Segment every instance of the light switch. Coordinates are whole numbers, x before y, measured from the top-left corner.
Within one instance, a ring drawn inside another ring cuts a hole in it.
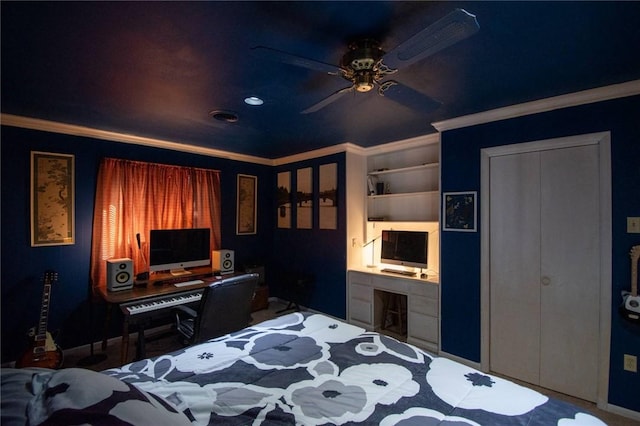
[[[640,233],[640,217],[627,217],[627,233]]]

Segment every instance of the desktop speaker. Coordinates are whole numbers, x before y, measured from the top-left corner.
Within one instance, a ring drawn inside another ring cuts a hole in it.
[[[212,270],[215,272],[220,272],[220,274],[229,274],[234,273],[234,250],[222,249],[220,250],[214,250],[212,253]]]
[[[106,265],[107,287],[108,291],[117,291],[131,289],[133,286],[134,281],[133,270],[133,261],[128,258],[121,258],[119,259],[110,259],[106,261]]]

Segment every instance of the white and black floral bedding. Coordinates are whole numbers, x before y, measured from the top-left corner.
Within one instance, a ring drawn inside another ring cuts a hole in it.
[[[254,425],[284,424],[313,425],[494,425],[604,425],[601,421],[575,406],[545,397],[537,392],[446,359],[432,356],[412,346],[318,314],[295,313],[245,329],[232,335],[162,356],[133,363],[103,372],[170,402],[195,424]]]

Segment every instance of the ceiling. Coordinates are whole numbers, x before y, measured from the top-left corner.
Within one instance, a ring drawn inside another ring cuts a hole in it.
[[[2,113],[53,121],[268,158],[276,158],[347,142],[366,147],[436,132],[430,123],[516,104],[603,86],[640,79],[640,2],[403,2],[237,1],[213,2],[1,2]],[[390,78],[441,103],[438,108],[413,109],[375,93],[348,93],[315,113],[300,113],[350,83],[341,77],[255,55],[251,48],[263,46],[338,66],[349,42],[365,37],[379,40],[384,51],[388,51],[456,8],[462,8],[477,17],[479,32],[426,58],[404,67]],[[237,122],[219,121],[209,114],[213,109],[236,113]],[[263,106],[249,106],[242,101],[250,95],[264,99]]]

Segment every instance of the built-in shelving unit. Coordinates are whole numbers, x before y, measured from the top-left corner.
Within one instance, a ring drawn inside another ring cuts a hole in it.
[[[403,337],[409,342],[433,352],[439,351],[439,281],[440,151],[438,135],[428,135],[421,137],[370,148],[360,155],[352,154],[347,157],[350,176],[348,180],[349,218],[347,297],[347,318],[349,322],[369,329],[387,333],[384,316],[386,300],[390,297],[400,297],[406,333]],[[384,272],[386,266],[380,262],[381,232],[386,229],[425,231],[429,233],[428,246],[428,268],[423,270],[409,267],[401,267],[403,271],[415,273],[412,278]]]
[[[371,221],[438,221],[439,213],[439,146],[435,143],[426,143],[420,146],[391,151],[369,156],[367,160],[367,179],[369,192],[367,198],[367,219]]]

